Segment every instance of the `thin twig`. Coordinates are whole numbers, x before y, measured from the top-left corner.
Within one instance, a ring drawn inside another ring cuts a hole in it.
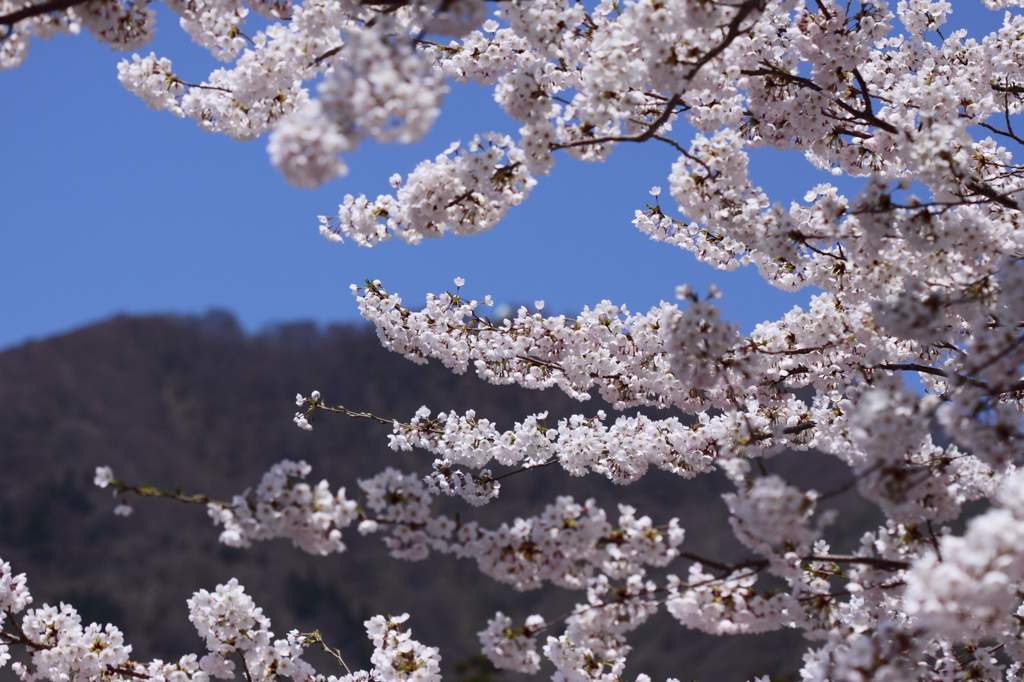
[[[328,412],[340,414],[353,418],[358,418],[369,419],[378,423],[388,425],[397,425],[402,427],[411,428],[411,425],[400,423],[396,420],[383,418],[368,412],[354,412],[340,405],[333,407],[321,403],[317,403],[312,406],[317,410],[322,410]],[[432,430],[433,433],[442,433],[438,430]]]
[[[217,86],[212,86],[200,84],[196,84],[179,79],[175,76],[175,81],[179,84],[187,87],[211,90],[221,91],[229,94],[233,94],[231,90],[229,89]]]
[[[934,531],[931,519],[927,519],[927,524],[930,543],[933,547],[936,553],[937,558],[940,563],[942,560],[942,556],[938,540]]]
[[[493,481],[498,481],[523,472],[545,467],[550,466],[559,462],[559,459],[554,458],[545,462],[531,466],[523,467],[490,479]]]
[[[319,631],[315,631],[306,635],[306,636],[311,642],[319,644],[322,650],[335,658],[349,675],[353,674],[345,662],[342,657],[339,649],[328,647]]]
[[[715,561],[687,552],[680,552],[679,557],[693,561],[722,572],[729,573],[748,568],[760,570],[768,566],[769,562],[765,559],[751,559],[735,564],[728,564]]]
[[[253,682],[252,677],[246,663],[244,653],[238,649],[237,652],[242,665],[243,672],[247,682]]]
[[[849,563],[869,565],[882,570],[895,571],[909,569],[912,564],[907,561],[891,560],[878,557],[864,557],[852,555],[812,555],[804,558],[804,561],[816,561],[838,563]]]
[[[202,494],[190,495],[183,495],[179,492],[171,492],[158,489],[153,486],[147,485],[134,486],[125,484],[119,481],[112,481],[108,486],[122,493],[127,492],[134,493],[142,497],[153,497],[173,499],[184,503],[199,504],[209,504],[211,503],[222,504]]]

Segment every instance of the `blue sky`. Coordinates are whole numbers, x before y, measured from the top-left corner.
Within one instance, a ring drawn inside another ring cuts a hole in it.
[[[492,102],[488,88],[456,85],[434,130],[424,141],[411,147],[366,145],[347,159],[351,174],[315,191],[291,189],[269,164],[263,138],[245,144],[199,131],[193,121],[150,110],[116,81],[116,65],[123,57],[84,35],[36,43],[23,66],[0,76],[0,349],[59,333],[121,313],[201,313],[212,308],[228,309],[251,331],[281,321],[311,320],[323,323],[358,319],[348,285],[375,277],[416,307],[427,293],[448,289],[456,275],[468,280],[463,293],[476,299],[490,293],[497,303],[547,302],[545,312],[572,313],[607,298],[640,311],[672,297],[676,284],[689,283],[701,291],[714,281],[724,292],[723,309],[746,329],[808,300],[810,290],[788,295],[765,285],[752,268],[728,274],[712,270],[678,248],[650,242],[631,225],[633,211],[648,201],[651,186],[664,185],[676,152],[662,144],[620,145],[604,164],[585,164],[562,156],[550,177],[542,178],[530,198],[491,232],[470,238],[443,238],[412,247],[394,241],[371,249],[327,242],[317,234],[317,214],[333,214],[345,193],[375,195],[388,190],[387,178],[443,151],[449,142],[492,130],[512,132],[517,126]],[[799,155],[763,151],[753,155],[754,178],[777,200],[787,203],[830,176],[816,172]],[[200,82],[216,64],[179,29],[161,6],[157,40],[141,52],[170,57],[183,79]],[[988,24],[1001,15],[978,10]]]

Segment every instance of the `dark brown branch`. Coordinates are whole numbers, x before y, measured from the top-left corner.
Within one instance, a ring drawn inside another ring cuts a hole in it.
[[[652,138],[653,139],[664,142],[672,146],[682,154],[688,155],[686,149],[676,141],[670,138],[664,136],[658,135],[653,135]]]
[[[1019,144],[1024,145],[1024,140],[1019,137],[1010,130],[1009,132],[997,128],[986,122],[979,122],[978,125],[994,133],[1011,139]]]
[[[953,162],[951,157],[946,159],[949,164],[951,173],[969,192],[985,197],[994,202],[1012,210],[1021,210],[1018,202],[1008,196],[1009,193],[1004,194],[997,191],[991,186],[972,177],[966,176],[961,172]],[[1022,191],[1019,189],[1013,191]]]
[[[247,682],[253,682],[253,680],[245,660],[245,656],[243,652],[239,650],[236,650],[242,665],[242,669]]]
[[[991,86],[995,91],[1013,94],[1024,95],[1024,86],[1016,85],[1001,85],[997,83],[992,83]]]
[[[864,78],[857,68],[853,68],[852,72],[857,80],[862,92],[864,106],[864,110],[871,118],[875,118],[870,96],[868,90],[867,84]]]
[[[825,256],[844,263],[847,259],[844,256],[831,253],[818,248],[814,246],[808,241],[807,237],[797,232],[789,235],[796,241],[804,246],[811,251],[819,255]]]
[[[746,0],[738,9],[737,14],[730,23],[726,35],[720,43],[707,52],[699,59],[694,64],[690,71],[684,78],[688,81],[695,77],[698,71],[706,64],[723,52],[740,34],[740,26],[745,19],[756,10],[763,10],[765,4],[764,0]]]
[[[338,45],[328,50],[314,60],[313,65],[320,64],[324,60],[337,54],[343,49],[344,45]]]
[[[980,388],[988,389],[991,388],[986,382],[961,374],[951,374],[943,370],[925,365],[913,363],[887,363],[876,366],[876,369],[883,369],[893,371],[910,371],[942,377],[948,380],[956,379]]]
[[[803,559],[806,561],[816,561],[838,563],[848,563],[869,565],[882,570],[893,571],[909,569],[912,563],[906,561],[891,560],[877,557],[863,557],[851,555],[812,555]]]
[[[931,519],[927,519],[927,526],[929,538],[929,541],[936,553],[938,561],[942,562],[942,556],[938,539],[935,533]]]
[[[348,409],[343,406],[331,407],[321,403],[314,404],[315,409],[335,413],[342,414],[351,418],[363,418],[372,420],[380,424],[393,425],[397,423],[397,420],[383,418],[368,412],[354,412]],[[409,429],[409,424],[399,424]],[[438,433],[440,431],[432,430],[431,432]]]
[[[885,559],[877,557],[864,557],[852,555],[811,555],[803,558],[803,561],[809,561],[860,564],[872,566],[881,570],[893,571],[909,569],[911,562]],[[712,561],[691,553],[682,552],[678,555],[683,559],[688,559],[717,570],[729,573],[748,568],[760,570],[768,566],[769,562],[767,559],[751,559],[735,564],[729,564]]]
[[[870,139],[873,135],[859,131],[851,130],[840,127],[835,127],[832,132],[835,135],[847,135],[861,139]]]
[[[811,421],[784,428],[781,433],[788,435],[796,434],[816,427],[816,422]],[[773,434],[769,433],[754,433],[750,438],[754,441],[762,441],[767,440],[773,437]],[[760,458],[757,462],[761,465]]]
[[[970,191],[990,199],[994,202],[1011,209],[1016,210],[1020,210],[1020,206],[1018,202],[1005,195],[998,192],[989,186],[972,179],[968,179],[964,186]]]
[[[125,667],[117,667],[115,668],[109,668],[108,672],[139,679],[152,679],[149,675],[144,673],[140,673]]]
[[[4,644],[24,646],[30,651],[38,651],[55,648],[53,643],[46,644],[33,641],[26,634],[9,608],[4,615],[16,632],[12,634],[0,630],[0,639]],[[138,671],[131,667],[118,666],[114,667],[106,667],[102,676],[107,677],[111,674],[146,680],[151,679],[150,675]],[[127,666],[141,667],[138,663],[128,662]]]
[[[498,481],[523,472],[552,465],[560,461],[556,458],[554,458],[545,462],[531,466],[523,467],[490,479],[492,481]]]
[[[5,15],[0,16],[0,25],[5,25],[10,26],[25,19],[53,12],[65,10],[78,5],[85,4],[93,0],[49,0],[51,1],[34,5],[30,5]]]
[[[5,638],[11,638],[9,643],[29,646],[36,650],[47,648],[53,648],[33,642],[26,634],[10,609],[7,609],[5,613],[8,621],[15,630],[15,637],[3,632]]]
[[[192,83],[184,81],[177,79],[177,83],[187,87],[211,90],[221,91],[229,94],[233,94],[231,90],[222,87],[216,86],[212,86]]]
[[[819,352],[835,347],[837,345],[831,341],[821,346],[771,351],[763,350],[754,344],[749,348],[754,352],[766,355],[781,355],[790,356],[808,354]]]
[[[371,6],[377,9],[383,13],[390,13],[409,4],[406,0],[397,0],[393,1],[385,0],[360,0],[360,4],[366,6]]]
[[[783,431],[784,434],[794,434],[802,432],[808,430],[817,426],[816,422],[807,422],[789,427],[784,428]]]
[[[367,412],[354,412],[342,406],[332,407],[317,403],[314,408],[334,413],[342,414],[351,418],[360,418],[369,419],[380,424],[389,425],[397,425],[402,428],[407,429],[411,429],[415,428],[411,424],[401,423],[396,420],[389,420]],[[558,462],[558,458],[555,458],[544,462],[530,466],[526,466],[503,474],[488,480],[492,481],[498,481],[523,472],[535,469],[549,466]],[[432,428],[426,428],[425,431],[431,434],[440,434],[444,432],[440,429]]]
[[[1000,361],[1007,355],[1012,352],[1022,344],[1024,344],[1024,335],[1020,335],[1016,340],[1001,351],[990,358],[974,371],[983,370]],[[1005,390],[1020,390],[1018,389],[1008,389]],[[1018,381],[1015,385],[1021,385]]]
[[[912,363],[887,363],[876,366],[878,369],[882,369],[894,371],[913,371],[938,376],[949,379],[950,377],[949,373],[943,370],[929,366]]]
[[[951,374],[937,368],[911,363],[877,365],[876,369],[885,369],[895,371],[913,371],[942,377],[951,380],[955,379],[979,388],[985,389],[989,395],[998,395],[1016,392],[1024,390],[1024,381],[1017,381],[1010,384],[999,386],[993,386],[981,380],[962,374]],[[1019,341],[1010,348],[1019,345]]]
[[[662,112],[653,122],[649,124],[646,130],[633,136],[608,136],[592,138],[565,143],[552,145],[550,149],[554,150],[601,144],[607,142],[644,142],[655,137],[656,133],[668,120],[674,112],[675,107],[681,102],[681,95],[676,93],[668,102]]]

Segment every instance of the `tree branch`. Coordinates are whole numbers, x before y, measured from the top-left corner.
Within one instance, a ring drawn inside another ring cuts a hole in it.
[[[225,503],[218,502],[205,495],[199,494],[189,496],[181,494],[180,491],[171,492],[162,490],[149,485],[134,486],[125,484],[118,481],[113,481],[108,485],[121,493],[131,492],[143,497],[153,497],[173,499],[181,502],[195,504],[207,504],[211,503],[221,504],[227,507],[233,506]]]
[[[812,555],[804,558],[805,561],[816,561],[838,563],[848,563],[869,565],[882,570],[893,571],[909,569],[912,563],[906,561],[891,560],[877,557],[863,557],[852,555]]]
[[[768,566],[769,563],[767,559],[751,559],[735,564],[729,564],[718,562],[687,552],[680,552],[679,557],[693,561],[725,573],[732,573],[738,570],[749,568],[760,570]]]
[[[253,682],[253,680],[247,665],[243,652],[239,650],[235,650],[241,662],[244,675],[247,682]]]
[[[909,569],[912,563],[906,561],[891,560],[877,557],[864,557],[853,555],[812,555],[801,558],[805,561],[812,561],[838,563],[846,563],[870,565],[881,570],[893,571]],[[767,559],[751,559],[735,564],[729,564],[717,562],[686,552],[680,552],[679,557],[691,560],[720,571],[731,573],[741,569],[750,568],[760,570],[768,566],[769,562]]]
[[[94,1],[92,0],[49,0],[51,1],[34,5],[30,5],[5,15],[0,16],[0,25],[6,25],[10,26],[25,19],[53,12],[65,10],[75,6]]]
[[[1013,94],[1024,95],[1024,86],[1016,85],[1001,85],[997,83],[989,84],[995,91]]]
[[[552,465],[559,462],[558,458],[553,458],[544,462],[530,466],[526,466],[506,473],[491,479],[493,481],[498,481],[523,472]]]
[[[952,374],[943,370],[925,365],[913,363],[887,363],[876,366],[876,369],[883,369],[893,371],[912,371],[941,377],[948,380],[957,379],[977,387],[987,389],[991,388],[986,382],[961,374]]]

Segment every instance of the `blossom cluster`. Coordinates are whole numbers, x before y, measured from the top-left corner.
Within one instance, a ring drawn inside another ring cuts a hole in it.
[[[644,566],[665,566],[679,555],[676,548],[683,542],[684,532],[675,518],[662,528],[655,527],[648,516],[636,518],[636,509],[621,504],[617,527],[612,526],[603,510],[591,499],[582,505],[564,495],[537,516],[517,519],[511,524],[506,523],[493,530],[483,528],[476,521],[461,522],[431,513],[431,491],[414,475],[404,475],[391,467],[377,476],[359,483],[365,497],[365,520],[358,526],[362,534],[384,532],[384,541],[394,557],[413,561],[425,559],[432,550],[474,560],[484,574],[522,590],[538,588],[545,580],[570,589],[582,589],[595,569],[613,578],[623,578],[642,571]]]
[[[440,682],[439,663],[441,659],[437,648],[425,646],[416,640],[411,639],[411,631],[403,631],[401,625],[409,619],[408,613],[395,617],[375,616],[365,623],[366,628],[375,650],[371,658],[374,668],[370,674],[372,679],[382,682]]]
[[[497,668],[525,673],[535,673],[539,671],[540,657],[536,650],[537,642],[534,634],[545,626],[544,617],[537,615],[530,616],[522,628],[512,629],[513,620],[501,612],[497,612],[493,619],[489,620],[487,628],[479,632],[478,636],[483,652]]]
[[[159,682],[208,682],[212,679],[235,679],[239,664],[246,679],[260,682],[286,678],[300,682],[440,682],[438,650],[411,639],[411,631],[401,631],[408,614],[398,617],[375,616],[363,623],[374,648],[371,669],[352,672],[340,677],[318,673],[302,656],[310,644],[321,639],[293,630],[283,639],[275,639],[271,623],[235,578],[211,591],[201,589],[187,600],[189,618],[208,649],[204,655],[188,654],[170,664],[157,659],[145,664],[130,660],[132,647],[124,643],[122,634],[114,625],[84,624],[73,605],[62,603],[57,607],[46,605],[25,610],[32,601],[24,574],[14,576],[8,563],[0,561],[0,607],[5,618],[0,623],[0,668],[11,660],[10,647],[24,647],[28,660],[12,663],[13,670],[23,682],[46,680],[53,682],[144,679]]]
[[[641,415],[617,418],[613,424],[606,425],[607,415],[601,410],[591,419],[578,414],[548,426],[546,413],[531,415],[508,431],[499,431],[488,419],[477,419],[474,410],[464,414],[442,413],[432,420],[428,408],[422,407],[409,423],[395,423],[390,445],[396,451],[420,448],[443,458],[434,462],[435,471],[431,476],[439,489],[451,495],[459,495],[474,504],[482,504],[497,496],[500,486],[488,469],[476,474],[453,470],[453,465],[481,469],[493,461],[501,465],[529,468],[557,463],[575,477],[594,471],[621,485],[633,483],[645,474],[650,464],[688,479],[713,470],[708,437],[716,428],[711,418],[696,428],[683,424],[676,418],[653,420]]]
[[[335,494],[330,492],[327,481],[322,481],[314,487],[303,481],[312,469],[307,463],[284,460],[267,471],[256,488],[234,497],[232,503],[209,503],[208,512],[215,523],[225,527],[219,539],[225,544],[234,547],[249,547],[252,541],[281,537],[288,537],[297,548],[309,553],[322,555],[344,552],[345,546],[341,539],[341,530],[350,525],[357,517],[356,502],[346,499],[344,487]]]
[[[372,246],[395,235],[409,243],[418,243],[424,238],[437,237],[449,232],[456,235],[471,235],[490,229],[503,217],[509,208],[522,202],[536,183],[524,161],[524,154],[508,135],[490,134],[475,136],[467,146],[467,153],[461,153],[461,142],[455,142],[433,160],[421,162],[403,183],[399,176],[392,177],[392,184],[397,188],[396,195],[382,195],[372,202],[364,196],[354,197],[347,194],[334,217],[320,216],[321,233],[333,241],[341,241],[343,234],[362,246]]]
[[[284,639],[274,640],[269,620],[234,578],[226,584],[217,586],[216,591],[199,590],[187,602],[190,611],[189,620],[194,624],[199,635],[204,639],[209,653],[199,660],[200,669],[212,677],[227,679],[234,678],[235,664],[232,656],[239,653],[247,677],[263,680],[277,676],[289,677],[296,682],[313,682],[318,679],[314,669],[300,657],[307,643],[302,634],[294,630]]]

